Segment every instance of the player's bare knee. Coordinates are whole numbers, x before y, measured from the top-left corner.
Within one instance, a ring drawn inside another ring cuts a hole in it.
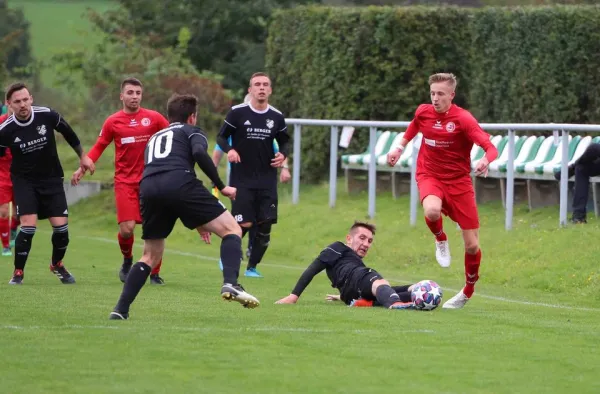
[[[477,254],[480,248],[478,242],[473,242],[471,243],[465,244],[465,252],[472,255]]]
[[[375,294],[378,287],[384,285],[390,286],[390,284],[387,280],[383,279],[377,279],[379,280],[375,280],[372,285],[372,290],[373,294]]]
[[[441,209],[436,207],[426,207],[428,208],[424,208],[424,213],[426,218],[431,221],[438,221],[441,216]]]
[[[134,233],[135,223],[135,221],[126,221],[128,222],[123,222],[119,223],[119,232],[122,237],[126,239],[132,237]]]

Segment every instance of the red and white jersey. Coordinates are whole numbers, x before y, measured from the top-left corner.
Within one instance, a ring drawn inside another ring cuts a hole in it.
[[[447,112],[443,113],[436,112],[432,104],[421,104],[415,112],[415,116],[403,137],[409,141],[420,131],[423,136],[417,161],[417,176],[427,175],[446,180],[469,176],[471,169],[470,153],[474,143],[481,146],[486,153],[487,159],[491,162],[497,157],[498,151],[491,142],[490,137],[479,125],[477,121],[470,112],[453,104]]]
[[[0,185],[12,185],[12,182],[10,172],[10,168],[12,161],[12,155],[10,149],[6,148],[5,155],[0,157]],[[0,116],[0,124],[1,124],[8,119],[8,114],[3,114],[5,115]]]
[[[114,140],[115,148],[115,183],[138,185],[141,179],[144,167],[144,153],[146,145],[152,135],[169,126],[169,122],[158,112],[141,108],[137,113],[129,114],[121,110],[108,117],[105,121],[97,141],[88,154],[91,159],[96,162],[106,147]]]

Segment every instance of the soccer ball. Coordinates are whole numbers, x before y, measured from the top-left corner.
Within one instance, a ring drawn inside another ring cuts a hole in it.
[[[411,294],[411,299],[416,309],[419,310],[429,311],[438,307],[442,300],[442,296],[443,296],[441,287],[435,282],[431,280],[423,280],[414,285]]]

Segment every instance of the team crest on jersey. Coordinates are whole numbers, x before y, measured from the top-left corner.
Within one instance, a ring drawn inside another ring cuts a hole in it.
[[[46,126],[44,125],[39,125],[41,126],[37,126],[37,128],[36,128],[39,134],[43,136],[44,135],[46,134],[47,130],[46,131]]]
[[[270,129],[272,129],[274,125],[274,121],[270,119],[267,119],[266,122],[266,126]]]
[[[148,118],[143,118],[141,122],[142,125],[146,127],[150,125],[151,124],[151,120]]]
[[[452,132],[454,131],[456,127],[454,123],[452,122],[448,122],[446,125],[446,129],[448,132]]]

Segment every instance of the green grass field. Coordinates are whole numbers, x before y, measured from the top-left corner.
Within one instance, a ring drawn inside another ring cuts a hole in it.
[[[342,238],[353,219],[364,219],[367,207],[366,196],[348,196],[341,191],[336,209],[328,208],[326,186],[301,187],[300,205],[292,206],[289,185],[280,189],[280,223],[274,228],[272,244],[262,265],[263,279],[240,279],[247,289],[262,300],[261,308],[249,311],[234,303],[223,302],[219,296],[221,274],[217,266],[219,243],[215,238],[212,245],[202,245],[197,234],[178,226],[168,241],[162,273],[166,287],[145,287],[132,308],[130,321],[107,321],[122,287],[116,274],[120,263],[112,194],[108,191],[71,207],[71,242],[65,263],[78,280],[76,286],[63,286],[49,272],[50,235],[48,223],[41,224],[28,263],[23,287],[0,285],[0,332],[1,363],[0,388],[10,393],[51,392],[209,392],[280,393],[284,392],[341,393],[423,390],[442,393],[599,392],[600,386],[595,374],[600,363],[598,325],[600,321],[597,251],[598,220],[591,218],[588,225],[557,229],[557,208],[527,212],[520,206],[516,211],[515,230],[503,231],[503,211],[499,203],[481,207],[483,260],[478,291],[464,310],[423,312],[352,308],[323,300],[332,290],[324,273],[316,278],[296,305],[274,305],[274,301],[290,292],[302,271],[326,244]],[[448,300],[463,284],[461,238],[451,221],[445,221],[454,259],[450,269],[441,269],[435,261],[432,237],[421,220],[416,228],[408,227],[408,198],[395,200],[383,195],[377,199],[377,239],[366,261],[394,283],[405,283],[427,278],[437,280]],[[8,283],[12,270],[12,258],[2,258],[0,277]],[[134,255],[140,256],[141,244],[138,238]]]
[[[62,50],[79,49],[96,42],[97,38],[92,30],[92,26],[86,15],[88,8],[101,12],[115,6],[115,2],[108,0],[13,0],[8,0],[9,6],[22,7],[26,17],[30,23],[31,44],[33,57],[39,60],[47,60],[53,55]],[[51,68],[47,68],[42,71],[41,80],[50,88],[61,89],[55,85],[54,79],[55,71]]]

